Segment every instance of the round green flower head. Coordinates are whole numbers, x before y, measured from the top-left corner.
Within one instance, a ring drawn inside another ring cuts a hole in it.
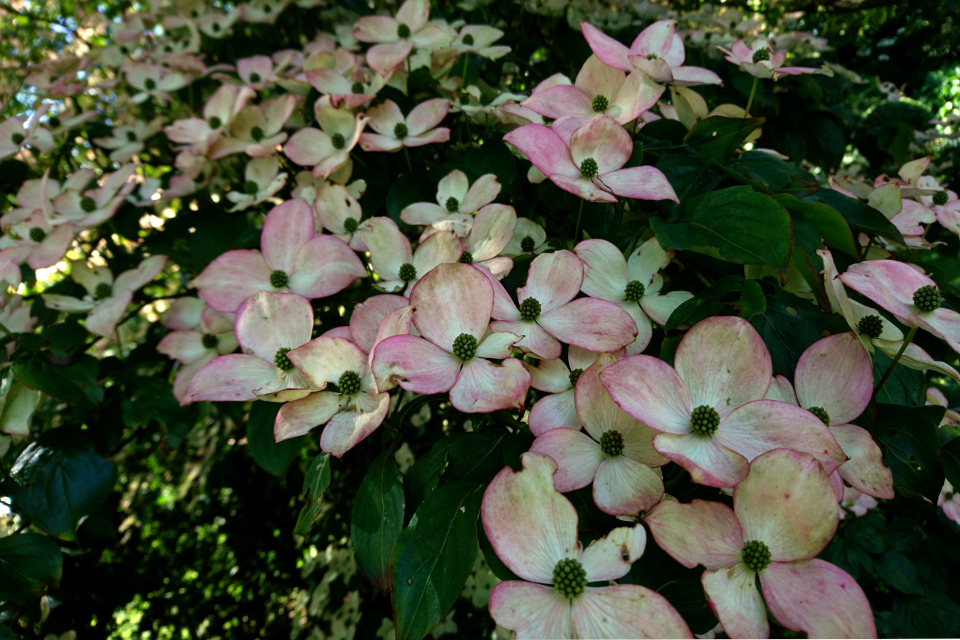
[[[248,180],[243,183],[242,189],[243,193],[250,195],[256,195],[259,190],[258,185],[253,180]]]
[[[402,122],[395,124],[394,131],[394,137],[401,140],[407,136],[409,132],[408,128],[406,124]]]
[[[638,302],[645,295],[645,286],[639,281],[634,281],[628,282],[625,292],[625,301]]]
[[[877,315],[872,315],[861,318],[857,325],[858,330],[871,338],[879,338],[883,330],[882,319]]]
[[[265,137],[265,133],[261,127],[256,126],[251,129],[251,136],[254,141],[259,142]]]
[[[460,204],[457,198],[451,196],[446,200],[445,205],[446,210],[451,213],[458,212]]]
[[[609,106],[609,101],[605,96],[601,95],[597,95],[594,99],[592,103],[592,108],[594,111],[599,113],[605,111]]]
[[[88,196],[84,196],[80,202],[80,206],[83,211],[90,213],[96,210],[97,206],[96,201],[92,197]]]
[[[100,300],[108,298],[112,296],[113,292],[112,285],[106,282],[102,282],[97,284],[94,291],[94,297]]]
[[[927,312],[931,312],[939,308],[942,301],[942,297],[939,291],[932,285],[925,285],[913,293],[913,303],[922,311]]]
[[[355,94],[364,94],[365,90],[364,84],[356,80],[351,87],[351,92]]]
[[[534,239],[530,236],[526,236],[520,241],[520,246],[521,250],[525,253],[530,253],[534,251],[535,247],[535,243]]]
[[[713,407],[706,405],[702,405],[693,409],[691,416],[692,428],[694,432],[704,435],[711,436],[717,431],[720,421],[719,415]]]
[[[269,278],[271,286],[277,289],[287,288],[289,282],[289,275],[284,271],[280,270],[276,270],[271,273]]]
[[[754,52],[752,60],[753,60],[753,63],[758,63],[762,61],[768,61],[770,58],[770,52],[767,48],[763,48]]]
[[[486,106],[490,104],[493,100],[495,96],[491,92],[483,91],[479,97],[479,101],[482,106]]]
[[[397,30],[397,34],[399,38],[404,39],[408,38],[412,34],[409,26],[403,23],[399,23]]]
[[[651,52],[646,55],[648,60],[656,60],[658,57],[656,53],[652,52]]]
[[[128,130],[126,133],[127,140],[131,142],[136,141],[136,134],[133,130]]]
[[[578,381],[584,370],[581,368],[576,368],[570,372],[569,376],[569,380],[572,387],[575,387]]]
[[[358,221],[351,217],[344,220],[344,229],[347,233],[352,234],[356,232],[358,228]]]
[[[471,252],[467,251],[463,251],[458,263],[467,264],[473,264],[473,257]]]
[[[219,23],[214,23],[211,25],[211,29],[215,32],[219,32],[221,29],[221,27]]]
[[[34,227],[29,230],[29,236],[32,241],[38,243],[42,242],[46,236],[46,232],[42,228],[38,227]]]
[[[758,540],[745,542],[741,554],[742,560],[747,567],[756,572],[759,572],[766,568],[771,562],[771,554],[766,544]]]
[[[476,338],[470,334],[462,333],[453,341],[452,350],[454,355],[463,361],[467,361],[474,357],[476,353],[478,343]]]
[[[223,123],[222,119],[217,116],[211,116],[208,121],[208,124],[211,129],[217,129],[221,127]]]
[[[934,205],[941,206],[945,205],[948,201],[948,195],[945,190],[941,190],[934,194],[932,200]]]
[[[147,90],[150,91],[154,90],[157,86],[155,80],[151,79],[153,78],[149,78],[145,80],[144,85]]]
[[[596,161],[592,158],[586,158],[581,162],[580,169],[582,175],[587,178],[592,178],[597,175],[599,167]]]
[[[331,143],[334,148],[340,150],[344,148],[346,143],[344,136],[342,134],[336,133],[331,138]]]
[[[624,446],[622,434],[618,431],[614,430],[610,430],[603,433],[600,439],[601,450],[607,457],[617,457],[623,452]]]
[[[474,38],[471,34],[467,34],[463,36],[462,41],[463,45],[468,46],[472,46],[475,42]]]
[[[218,337],[214,335],[210,334],[204,334],[201,341],[204,348],[209,349],[213,349],[218,346],[219,341]]]
[[[261,76],[257,73],[255,72],[250,74],[250,81],[254,83],[256,83],[261,81]]]
[[[274,358],[275,366],[284,371],[288,371],[294,368],[294,366],[287,355],[290,350],[292,349],[284,347],[280,347],[276,353]]]
[[[555,589],[563,596],[569,599],[575,599],[583,594],[588,583],[586,573],[578,559],[568,558],[559,561],[555,567],[553,573],[553,584]]]
[[[361,388],[361,379],[358,373],[348,370],[342,373],[338,381],[338,385],[341,395],[351,396],[359,392]]]
[[[825,425],[830,426],[830,420],[829,415],[825,409],[821,407],[809,407],[808,411],[812,413],[820,419]]]
[[[25,135],[19,132],[16,132],[11,135],[11,142],[15,145],[19,145],[25,141]]]
[[[48,121],[49,126],[53,127],[54,128],[58,128],[61,126],[61,122],[59,118],[55,116],[51,117]]]
[[[416,279],[417,275],[416,269],[413,264],[408,263],[404,263],[400,268],[398,274],[399,279],[405,282],[410,282]]]
[[[521,319],[525,321],[532,321],[539,317],[541,310],[541,304],[536,298],[527,298],[521,302],[519,309],[520,311]]]

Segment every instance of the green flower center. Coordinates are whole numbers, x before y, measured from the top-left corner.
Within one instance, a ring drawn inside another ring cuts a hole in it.
[[[494,97],[492,93],[487,91],[483,91],[479,97],[479,101],[482,106],[487,106],[493,101]]]
[[[758,540],[745,542],[741,555],[742,560],[747,567],[756,572],[764,570],[771,563],[771,554],[766,544]]]
[[[471,252],[467,251],[463,251],[461,256],[459,262],[463,264],[468,264],[468,265],[473,263],[473,257]]]
[[[469,360],[475,356],[478,344],[477,340],[473,335],[462,333],[453,341],[452,350],[454,355],[464,362]]]
[[[48,121],[49,126],[53,127],[54,128],[58,128],[61,126],[61,122],[59,118],[55,116],[51,117]]]
[[[351,217],[344,220],[344,228],[347,233],[352,234],[356,232],[358,228],[358,221]]]
[[[576,368],[570,372],[569,376],[569,380],[572,387],[575,387],[578,381],[584,370],[581,368]]]
[[[361,379],[358,373],[350,370],[348,370],[343,372],[338,381],[338,385],[341,395],[350,396],[359,392],[361,388]]]
[[[271,13],[273,9],[271,5],[267,4],[265,4],[262,9],[263,13],[267,14]]]
[[[113,289],[111,284],[106,282],[102,282],[97,284],[94,291],[94,297],[100,300],[105,299],[111,297],[113,293]]]
[[[706,405],[702,405],[693,409],[691,416],[691,426],[694,432],[708,436],[712,436],[717,431],[720,421],[719,415],[713,407]]]
[[[408,38],[412,34],[409,26],[403,23],[399,23],[397,30],[397,34],[399,38],[404,39]]]
[[[253,181],[249,180],[244,182],[242,189],[243,193],[250,195],[255,195],[258,193],[259,189],[258,185]]]
[[[463,45],[468,46],[472,46],[475,42],[474,37],[470,34],[465,34],[467,35],[463,36],[462,41]]]
[[[219,340],[217,336],[210,334],[204,334],[201,340],[203,347],[207,349],[213,349],[217,347],[219,343]]]
[[[157,86],[155,81],[153,79],[149,78],[144,82],[144,84],[145,88],[149,91],[154,90]]]
[[[408,136],[409,131],[406,124],[402,122],[395,124],[394,131],[394,137],[401,140]]]
[[[533,321],[537,319],[541,312],[541,304],[536,298],[527,298],[521,302],[519,309],[520,311],[521,319],[525,321]]]
[[[331,143],[334,148],[340,150],[344,148],[346,143],[344,136],[338,133],[331,136]]]
[[[645,295],[645,287],[643,283],[635,280],[628,283],[625,290],[625,301],[638,302]]]
[[[127,140],[131,142],[136,141],[136,133],[133,131],[128,131],[127,130],[126,135]]]
[[[879,338],[883,330],[882,319],[877,315],[870,315],[860,319],[857,325],[859,332],[868,336],[871,338]]]
[[[913,295],[914,304],[922,311],[927,312],[931,312],[939,308],[942,301],[942,297],[939,291],[932,285],[925,285],[917,290]]]
[[[211,129],[217,129],[221,127],[223,123],[221,118],[217,116],[211,116],[208,121],[208,123]]]
[[[598,163],[592,158],[586,158],[581,162],[580,169],[582,175],[586,178],[592,178],[596,176],[598,172]]]
[[[574,599],[580,597],[584,592],[588,582],[585,571],[578,559],[566,558],[557,563],[553,572],[553,586],[561,595],[569,599]]]
[[[530,236],[526,236],[520,241],[520,246],[521,250],[525,253],[530,253],[534,251],[535,247],[535,243],[534,239]]]
[[[211,29],[215,32],[219,32],[221,28],[220,24],[218,23],[214,23],[211,25]]]
[[[85,212],[90,213],[96,210],[97,206],[96,202],[93,198],[88,196],[84,196],[80,201],[80,205],[81,209]]]
[[[25,139],[25,135],[19,132],[16,132],[11,135],[11,140],[14,145],[19,145],[23,143]]]
[[[364,94],[365,90],[364,84],[358,81],[353,83],[351,87],[351,92],[355,94]]]
[[[763,48],[754,52],[752,59],[753,63],[758,63],[762,61],[768,61],[770,58],[770,54],[769,49]]]
[[[34,227],[29,230],[29,238],[34,242],[38,243],[42,242],[45,238],[47,234],[42,228],[38,227]]]
[[[934,205],[941,206],[945,205],[948,201],[948,195],[945,190],[941,190],[934,194],[932,200]]]
[[[658,59],[658,57],[656,53],[651,52],[647,54],[646,58],[649,60],[654,60]]]
[[[609,105],[609,101],[605,96],[601,95],[597,95],[594,99],[592,103],[592,109],[596,112],[602,112],[606,110]]]
[[[622,434],[618,431],[614,430],[610,430],[602,433],[600,440],[601,451],[608,457],[618,457],[623,451],[624,447]]]
[[[417,275],[416,269],[413,264],[408,263],[404,263],[400,268],[398,273],[399,279],[405,282],[410,282],[416,279]]]
[[[809,407],[807,410],[819,418],[825,425],[830,426],[830,420],[828,412],[824,408],[820,407]]]
[[[446,210],[451,213],[458,212],[460,204],[457,198],[451,196],[446,200],[445,205]]]
[[[266,136],[262,128],[258,126],[254,126],[251,131],[251,136],[254,141],[259,142]]]
[[[270,275],[269,279],[271,286],[277,289],[287,288],[289,282],[289,276],[285,271],[279,270],[274,270]]]
[[[289,371],[295,367],[287,355],[291,349],[284,347],[280,347],[276,353],[274,358],[275,366],[284,371]]]
[[[254,83],[260,82],[261,78],[261,77],[258,73],[254,72],[250,74],[250,81]]]

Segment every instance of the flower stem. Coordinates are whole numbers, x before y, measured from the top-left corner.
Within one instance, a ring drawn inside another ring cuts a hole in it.
[[[581,223],[581,219],[584,203],[584,201],[581,197],[581,200],[577,219],[575,232],[573,240],[575,246],[579,241]]]
[[[874,237],[870,237],[865,247],[862,252],[861,261],[866,261],[868,253],[874,241]]]
[[[462,81],[461,89],[466,86],[466,81],[468,66],[469,54],[468,50],[464,55],[464,61],[462,73],[461,75]]]
[[[896,355],[881,379],[873,391],[873,398],[875,398],[880,389],[881,389],[891,374],[894,368],[913,339],[918,330],[918,327],[912,327],[909,331]]]
[[[412,165],[408,151],[408,149],[404,144],[403,148],[408,168],[412,176],[413,172],[413,168]]]
[[[758,77],[754,76],[753,82],[747,105],[745,111],[744,119],[749,118],[749,114],[752,104],[759,79]]]

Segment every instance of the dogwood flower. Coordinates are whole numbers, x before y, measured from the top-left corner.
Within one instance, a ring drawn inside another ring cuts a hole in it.
[[[250,99],[256,96],[256,92],[248,87],[225,83],[218,88],[206,102],[203,111],[203,118],[193,118],[177,120],[163,130],[171,141],[180,144],[195,146],[200,155],[206,155],[209,147],[221,137],[223,133],[232,123],[235,117],[243,110]]]
[[[880,506],[875,498],[865,493],[863,493],[849,486],[845,486],[843,492],[843,497],[838,506],[840,520],[845,519],[847,512],[852,513],[858,517],[862,517],[869,511]]]
[[[480,513],[484,529],[499,559],[521,579],[499,582],[490,593],[490,614],[499,625],[516,632],[518,640],[538,638],[645,638],[692,637],[687,625],[663,596],[638,584],[608,584],[626,575],[632,563],[641,556],[646,544],[646,535],[642,525],[618,528],[583,549],[577,538],[578,519],[575,507],[554,488],[553,476],[557,466],[551,458],[534,452],[521,454],[522,470],[515,473],[509,466],[499,472],[485,491]],[[592,582],[609,586],[587,586]]]
[[[412,323],[423,337],[400,335],[385,339],[374,348],[372,366],[378,390],[385,391],[397,384],[409,391],[426,394],[450,392],[451,404],[460,411],[471,413],[523,407],[531,377],[519,360],[511,357],[513,344],[520,339],[519,335],[503,332],[487,333],[494,302],[493,290],[486,277],[473,267],[459,264],[440,264],[423,277],[410,292],[410,303],[415,309]],[[500,365],[492,363],[488,358],[504,359]]]
[[[290,351],[308,342],[313,328],[313,309],[306,298],[293,293],[258,291],[246,300],[237,310],[234,327],[236,339],[244,353],[223,355],[209,361],[194,376],[181,400],[183,405],[198,401],[241,401],[257,399],[280,402],[302,398],[317,390],[316,386],[304,377],[287,356]]]
[[[208,362],[217,356],[232,353],[238,346],[234,333],[234,314],[219,312],[206,305],[203,300],[195,298],[180,298],[171,308],[161,321],[166,326],[175,330],[165,336],[157,345],[158,352],[178,361],[183,365],[174,380],[173,393],[178,400],[182,400],[191,381],[198,371]],[[197,321],[187,326],[194,315]]]
[[[256,91],[263,90],[278,80],[284,70],[288,66],[285,60],[275,65],[273,60],[268,56],[259,55],[237,60],[236,67],[237,74],[242,82],[247,86]]]
[[[389,99],[367,111],[370,126],[377,133],[361,133],[359,142],[362,149],[366,151],[394,151],[404,147],[415,147],[449,140],[450,129],[445,127],[434,128],[448,115],[449,103],[441,98],[426,101],[416,106],[405,119],[396,103]],[[407,0],[408,4],[419,0]]]
[[[513,237],[507,245],[501,252],[502,256],[517,257],[521,255],[538,255],[549,249],[546,232],[541,225],[525,217],[518,217],[514,232]]]
[[[842,283],[875,302],[909,327],[923,328],[946,341],[951,348],[960,353],[960,314],[952,310],[940,307],[942,297],[934,281],[912,265],[892,260],[872,260],[852,265],[839,278]]]
[[[400,213],[401,220],[412,225],[429,225],[438,230],[453,230],[460,238],[468,234],[473,223],[472,214],[495,200],[502,187],[494,174],[486,174],[478,178],[471,186],[466,175],[461,170],[454,170],[439,181],[437,193],[437,204],[429,203],[417,203],[406,206]]]
[[[733,490],[734,509],[716,502],[694,500],[690,505],[664,499],[645,519],[658,545],[685,567],[705,566],[702,582],[711,605],[728,636],[747,638],[769,638],[768,610],[783,627],[815,637],[875,637],[876,631],[870,605],[856,581],[839,567],[814,557],[829,543],[838,525],[838,510],[830,483],[817,460],[805,453],[780,448],[762,455],[752,462],[750,475]],[[754,586],[759,575],[763,596]]]
[[[589,296],[614,302],[630,314],[638,328],[637,340],[626,347],[628,356],[640,353],[646,348],[652,336],[652,328],[649,316],[661,325],[665,324],[674,310],[685,301],[694,296],[688,292],[676,291],[664,295],[658,294],[663,285],[663,278],[658,272],[667,266],[675,252],[663,250],[656,238],[650,238],[626,259],[612,243],[604,240],[586,240],[576,246],[574,250],[584,265],[584,278],[581,290]]]
[[[229,250],[209,264],[193,282],[205,301],[217,311],[235,312],[245,300],[259,291],[291,291],[307,298],[319,298],[328,296],[340,291],[357,279],[368,275],[357,255],[342,241],[329,235],[316,235],[312,208],[303,199],[293,199],[275,207],[266,215],[261,240],[261,251],[249,250]]]
[[[581,431],[579,423],[576,428],[561,427],[550,429],[537,437],[529,450],[548,455],[558,464],[558,470],[554,476],[555,488],[563,494],[592,484],[594,501],[603,512],[618,516],[636,516],[650,509],[660,501],[664,488],[660,475],[651,468],[666,465],[669,461],[654,450],[652,440],[657,432],[630,416],[615,404],[600,381],[600,373],[618,360],[612,354],[603,354],[580,376],[575,389],[575,411],[586,432]]]
[[[540,358],[555,359],[561,355],[561,342],[597,352],[613,351],[633,342],[637,334],[636,326],[629,314],[615,304],[596,298],[575,298],[583,281],[583,264],[575,254],[565,250],[539,256],[531,262],[525,287],[517,289],[518,308],[504,288],[485,268],[477,267],[489,278],[494,289],[496,303],[492,315],[495,321],[490,325],[494,331],[514,333],[523,337],[514,345],[526,353],[531,353]]]
[[[75,230],[81,230],[94,227],[113,217],[135,185],[130,179],[136,171],[136,164],[127,164],[111,174],[104,174],[94,188],[87,189],[86,184],[80,185],[79,181],[68,181],[71,186],[66,185],[51,201],[53,209],[62,220],[69,220]],[[53,185],[48,182],[47,187],[48,198]]]
[[[9,118],[0,124],[0,159],[6,158],[15,155],[25,146],[30,146],[43,153],[49,153],[53,150],[54,142],[52,135],[46,128],[39,126],[39,119],[49,111],[50,105],[43,105],[34,112],[25,125],[19,117],[14,116]]]
[[[742,40],[738,40],[733,43],[730,50],[717,46],[719,50],[726,54],[725,59],[732,63],[737,65],[748,73],[758,78],[771,78],[776,80],[785,75],[798,75],[806,73],[819,73],[833,76],[832,70],[827,66],[821,69],[808,67],[782,67],[786,59],[786,52],[773,50],[769,41],[762,38],[755,41],[752,46],[747,46]]]
[[[230,125],[231,137],[220,137],[210,146],[210,159],[214,160],[242,152],[252,157],[264,157],[276,153],[276,147],[287,140],[287,134],[280,131],[293,111],[297,102],[297,96],[289,94],[285,94],[265,101],[258,105],[247,105],[235,116]]]
[[[112,272],[105,266],[89,266],[85,260],[72,261],[70,277],[88,292],[82,299],[59,294],[42,294],[44,302],[51,309],[68,312],[86,312],[85,328],[90,332],[103,337],[111,336],[116,326],[132,301],[133,293],[151,281],[163,270],[167,260],[167,256],[153,256],[146,259],[134,269],[123,272],[114,279]]]
[[[311,69],[306,72],[306,77],[309,83],[322,94],[329,96],[332,106],[337,107],[356,108],[371,101],[385,85],[387,79],[372,70],[358,70],[348,76],[334,69],[322,68],[320,69]]]
[[[232,212],[244,210],[252,206],[263,202],[274,196],[286,183],[287,173],[279,171],[279,156],[273,155],[266,157],[252,158],[247,164],[244,170],[244,181],[241,189],[228,192],[225,197],[235,205],[229,210]]]
[[[380,279],[374,286],[384,291],[389,292],[405,291],[405,295],[410,295],[411,288],[417,281],[439,264],[458,262],[462,254],[462,244],[452,232],[446,231],[438,232],[430,236],[418,245],[416,252],[412,250],[410,241],[390,218],[378,217],[368,221],[360,235],[370,251],[370,260],[373,270]]]
[[[694,482],[716,487],[733,487],[747,477],[751,460],[767,451],[782,447],[811,452],[830,474],[848,458],[825,425],[809,412],[785,402],[762,400],[771,384],[771,363],[769,354],[761,338],[745,319],[737,317],[711,317],[695,325],[682,339],[675,355],[675,369],[658,358],[644,355],[630,356],[601,372],[601,380],[615,402],[630,415],[660,432],[653,440],[655,451],[686,468]]]
[[[579,429],[581,425],[575,407],[575,387],[583,373],[596,361],[600,354],[571,345],[568,350],[569,367],[559,358],[552,360],[540,359],[535,366],[524,361],[524,365],[531,374],[531,387],[549,394],[539,398],[530,410],[528,424],[532,433],[537,437],[552,429],[564,427],[572,429]],[[617,352],[617,358],[622,357],[623,353]]]
[[[313,175],[325,177],[344,164],[358,141],[368,119],[362,114],[354,115],[350,111],[333,107],[328,98],[321,98],[316,102],[314,112],[321,129],[307,128],[300,129],[289,140],[284,147],[284,153],[296,164],[304,166],[313,166]]]
[[[339,184],[326,182],[318,191],[314,203],[315,218],[319,227],[325,228],[336,237],[344,241],[353,249],[357,251],[368,251],[367,246],[360,231],[366,228],[366,224],[362,222],[362,210],[358,201],[350,192],[349,188]]]
[[[398,9],[395,18],[390,16],[369,16],[359,19],[354,28],[353,37],[360,42],[377,43],[367,51],[366,58],[368,65],[382,75],[386,76],[409,56],[414,47],[429,51],[439,48],[449,43],[454,35],[451,31],[429,21],[430,4],[428,0],[406,0]]]
[[[489,60],[499,59],[511,51],[511,47],[492,44],[504,36],[504,31],[485,25],[465,25],[460,30],[446,52],[448,56],[457,57],[461,55],[473,53]],[[440,52],[441,61],[445,61],[445,52]]]
[[[142,62],[132,62],[125,65],[125,77],[128,84],[138,91],[130,98],[133,103],[141,103],[153,97],[162,102],[169,101],[173,99],[169,92],[185,87],[193,82],[193,77],[188,74],[177,72],[157,64],[153,64]]]
[[[459,259],[460,263],[481,265],[499,279],[503,278],[512,270],[513,260],[508,257],[498,257],[513,237],[517,216],[512,206],[499,204],[488,204],[481,208],[477,213],[469,233],[462,239],[463,251]]]
[[[586,200],[606,202],[617,202],[617,196],[651,200],[667,199],[679,202],[674,190],[663,174],[656,167],[644,166],[621,169],[632,153],[633,145],[629,134],[610,116],[600,116],[579,128],[572,134],[569,145],[554,131],[542,125],[529,124],[515,129],[504,136],[504,140],[524,152],[537,167],[559,187]]]
[[[113,128],[111,136],[94,138],[93,142],[103,148],[112,150],[109,157],[112,162],[125,163],[143,150],[145,141],[160,131],[165,121],[164,117],[158,117],[149,122],[138,120],[131,125],[123,125]]]

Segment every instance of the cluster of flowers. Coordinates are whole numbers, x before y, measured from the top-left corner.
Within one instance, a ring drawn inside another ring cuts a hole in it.
[[[431,20],[427,0],[407,0],[393,16],[366,17],[295,49],[208,68],[197,55],[200,36],[223,37],[236,21],[272,22],[286,4],[257,0],[225,13],[193,2],[175,16],[144,12],[130,19],[96,61],[121,71],[135,102],[172,100],[170,93],[207,74],[223,81],[198,117],[123,124],[96,142],[122,167],[100,176],[83,169],[60,182],[47,175],[22,184],[15,208],[0,218],[0,277],[16,287],[23,262],[37,270],[58,264],[82,234],[109,221],[124,202],[146,207],[212,186],[219,160],[239,153],[248,156],[243,183],[225,194],[237,212],[269,201],[259,250],[234,250],[220,256],[192,281],[201,297],[177,299],[162,321],[171,330],[158,349],[181,363],[173,388],[180,402],[261,400],[282,403],[274,428],[278,442],[322,427],[321,449],[339,458],[376,430],[404,394],[446,394],[460,412],[524,411],[532,386],[540,397],[522,417],[536,438],[520,472],[505,468],[485,490],[482,521],[497,555],[521,580],[498,584],[489,602],[495,621],[525,637],[690,636],[686,623],[662,596],[637,585],[619,584],[646,545],[645,523],[658,544],[684,566],[704,566],[703,586],[726,634],[762,638],[770,633],[765,606],[783,627],[817,636],[874,636],[870,604],[849,574],[815,557],[831,540],[846,503],[855,514],[894,496],[892,477],[870,432],[853,424],[874,396],[872,354],[878,348],[907,366],[960,378],[960,374],[911,342],[920,327],[960,351],[960,315],[944,308],[935,283],[914,266],[890,259],[887,245],[839,275],[829,251],[820,251],[831,311],[845,317],[851,332],[823,337],[802,354],[792,380],[774,375],[764,341],[744,319],[714,316],[688,329],[671,364],[643,353],[658,325],[692,294],[665,290],[661,272],[675,257],[652,236],[626,256],[612,243],[592,238],[553,252],[544,229],[497,200],[501,187],[492,173],[472,182],[455,170],[439,181],[436,203],[413,203],[400,213],[401,221],[424,229],[413,243],[390,218],[362,216],[363,181],[352,181],[352,152],[393,152],[448,141],[451,131],[441,125],[451,112],[511,129],[503,139],[534,165],[528,174],[588,201],[618,202],[620,198],[680,201],[664,175],[652,166],[630,166],[633,130],[661,117],[678,120],[689,128],[705,116],[745,117],[751,106],[722,105],[711,112],[691,86],[721,82],[713,71],[684,65],[685,48],[675,20],[655,20],[627,48],[587,22],[580,26],[593,52],[573,81],[559,73],[538,84],[529,95],[493,94],[454,74],[460,57],[496,59],[509,52],[496,28]],[[914,248],[928,247],[922,225],[936,221],[960,235],[960,199],[924,174],[929,157],[869,184],[835,176],[829,185],[882,211]],[[74,259],[69,275],[88,292],[83,299],[45,293],[48,308],[85,313],[87,330],[109,338],[138,290],[164,270],[166,257],[156,256],[115,277],[103,264]],[[0,157],[52,148],[53,138],[96,114],[49,113],[47,104],[25,123],[14,117],[0,125]],[[783,41],[729,39],[726,59],[760,79],[832,70],[787,66]],[[598,509],[632,523],[583,548],[578,540],[576,512],[564,493],[590,486]],[[311,301],[335,295],[366,277],[379,292],[350,310],[349,323],[314,336],[316,324]],[[707,500],[681,504],[666,493],[659,469],[672,461],[687,471],[694,482],[733,493],[734,509]],[[92,57],[47,64],[28,83],[51,96],[75,95]],[[366,107],[387,84],[404,92],[411,72],[424,66],[444,96],[422,102],[405,115],[391,99]],[[136,174],[136,156],[160,132],[177,146],[176,175],[165,181]],[[515,297],[501,283],[519,255],[535,256]],[[907,337],[875,310],[848,298],[849,286],[910,328]],[[9,326],[29,328],[29,318],[11,297],[2,307]],[[275,197],[288,184],[280,156],[303,168],[289,199]],[[312,88],[322,94],[312,107],[316,129],[297,111]],[[942,508],[960,522],[960,501],[946,486]],[[702,40],[703,29],[686,33],[688,43]]]

